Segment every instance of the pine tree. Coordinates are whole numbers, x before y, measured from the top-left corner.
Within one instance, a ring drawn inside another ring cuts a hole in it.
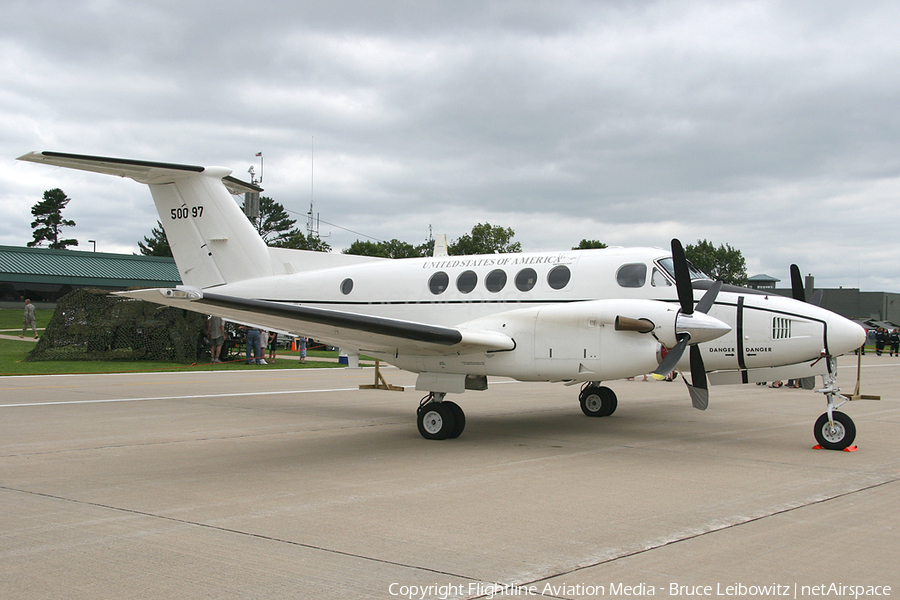
[[[63,218],[61,213],[71,199],[58,187],[44,192],[42,201],[37,203],[31,208],[31,212],[35,219],[31,224],[33,231],[33,240],[27,243],[28,247],[40,246],[44,242],[49,242],[48,247],[52,249],[65,249],[69,246],[77,246],[79,242],[75,239],[59,239],[62,232],[62,227],[73,227],[77,224],[72,220]]]
[[[299,231],[293,227],[297,220],[291,219],[283,205],[268,197],[262,196],[259,200],[259,217],[250,219],[256,229],[267,245],[281,245],[280,243],[294,236]]]
[[[144,242],[138,242],[138,244],[141,254],[147,256],[164,256],[169,257],[173,256],[171,248],[161,222],[157,220],[157,226],[152,229],[150,237],[144,237]]]

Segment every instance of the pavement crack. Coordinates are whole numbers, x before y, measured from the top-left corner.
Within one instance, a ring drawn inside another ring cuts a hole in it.
[[[86,506],[196,527],[301,548],[402,568],[480,583],[480,579],[438,569],[395,561],[297,541],[225,527],[132,509],[94,502],[64,497],[46,493],[27,490],[0,485],[0,490],[28,495]]]
[[[822,504],[871,490],[880,488],[898,482],[900,477],[887,480],[823,498],[812,500],[799,505],[773,511],[766,514],[747,518],[737,522],[727,524],[662,542],[653,544],[647,547],[627,552],[614,556],[550,574],[516,585],[527,586],[544,582],[560,577],[569,575],[607,564],[611,564],[624,559],[649,553],[659,549],[686,542],[731,529],[739,528],[752,523]]]

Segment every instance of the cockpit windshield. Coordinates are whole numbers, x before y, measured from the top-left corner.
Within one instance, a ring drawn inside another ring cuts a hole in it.
[[[700,280],[712,280],[712,278],[707,275],[688,261],[687,264],[691,281]],[[675,279],[674,264],[672,257],[668,257],[663,259],[658,260],[657,263],[665,269],[669,273],[673,280]]]

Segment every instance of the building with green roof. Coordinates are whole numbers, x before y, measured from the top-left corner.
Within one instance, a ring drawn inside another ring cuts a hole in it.
[[[55,250],[44,248],[0,246],[0,301],[21,301],[26,297],[39,302],[54,302],[74,289],[87,287],[111,290],[121,290],[136,287],[174,287],[182,282],[174,260],[170,257],[156,257],[71,250]]]

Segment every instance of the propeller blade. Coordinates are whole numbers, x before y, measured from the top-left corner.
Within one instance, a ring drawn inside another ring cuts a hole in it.
[[[702,388],[698,388],[689,384],[686,384],[691,398],[693,407],[699,410],[705,410],[708,408],[709,400],[709,393],[708,389]]]
[[[723,284],[723,281],[716,281],[707,291],[697,304],[694,309],[696,312],[700,312],[706,314],[710,309],[714,303],[715,299]]]
[[[674,370],[677,364],[681,358],[690,339],[690,335],[686,334],[680,334],[678,343],[670,349],[653,374],[655,379],[659,379],[664,377]]]
[[[708,381],[706,376],[705,367],[702,358],[702,354],[698,346],[692,345],[690,349],[691,383],[687,385],[692,402],[693,407],[699,410],[705,410],[708,408],[709,400]]]
[[[683,314],[692,314],[694,309],[693,292],[691,281],[690,273],[681,242],[677,239],[672,239],[671,245],[677,292]]]
[[[690,350],[691,382],[694,387],[708,390],[708,384],[706,376],[705,367],[702,358],[702,354],[698,345],[691,345]]]
[[[793,299],[805,302],[805,292],[802,277],[799,268],[796,264],[791,264],[790,267],[792,294]]]
[[[820,306],[823,296],[823,290],[819,289],[814,291],[809,302],[811,304],[815,306]]]

